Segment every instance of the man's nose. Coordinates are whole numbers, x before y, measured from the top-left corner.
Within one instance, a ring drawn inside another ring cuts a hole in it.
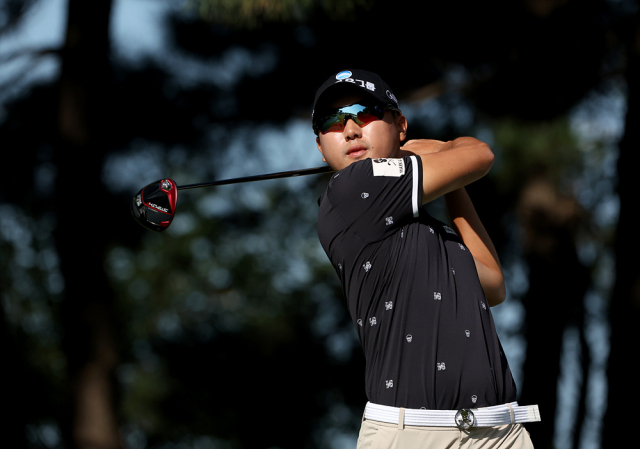
[[[343,133],[347,139],[351,139],[362,136],[362,130],[360,126],[356,124],[353,119],[348,119],[344,126],[344,130]]]

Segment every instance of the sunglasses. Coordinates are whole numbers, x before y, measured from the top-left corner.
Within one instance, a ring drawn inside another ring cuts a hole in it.
[[[398,109],[374,105],[351,104],[335,109],[331,112],[327,113],[314,121],[313,126],[314,133],[317,135],[320,133],[325,134],[329,132],[342,132],[347,121],[352,119],[358,126],[363,127],[376,120],[381,120],[384,116],[385,109],[399,112]]]

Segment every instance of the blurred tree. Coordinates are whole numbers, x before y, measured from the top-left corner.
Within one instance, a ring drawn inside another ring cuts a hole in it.
[[[63,431],[71,447],[82,448],[121,448],[115,409],[116,387],[114,383],[114,370],[118,362],[117,336],[113,319],[113,295],[103,269],[107,238],[96,236],[96,232],[105,232],[100,224],[88,225],[84,221],[96,222],[83,214],[83,209],[109,209],[112,202],[100,180],[103,161],[107,151],[105,138],[111,125],[108,115],[103,112],[110,107],[109,97],[113,84],[110,56],[109,31],[112,0],[102,0],[88,4],[80,0],[69,0],[65,42],[62,54],[61,74],[58,83],[58,105],[55,117],[53,144],[53,162],[57,169],[54,204],[57,222],[53,235],[65,284],[64,298],[60,312],[64,331],[62,345],[67,359],[70,400],[70,416],[63,418]]]
[[[564,334],[569,324],[575,324],[577,317],[583,314],[585,294],[590,284],[590,272],[579,262],[576,245],[578,225],[586,217],[574,198],[561,196],[547,176],[543,173],[532,173],[530,179],[522,190],[518,205],[518,211],[524,234],[523,243],[524,256],[529,269],[529,288],[523,299],[526,312],[524,333],[527,345],[521,401],[526,404],[538,403],[541,409],[554,414],[557,408],[558,381],[561,370],[561,355]],[[527,426],[537,446],[552,447],[556,427],[554,419],[546,419],[539,425]],[[580,429],[585,416],[584,407],[578,407],[583,409],[583,415],[577,417],[577,428]],[[589,376],[588,363],[582,373],[583,385]],[[583,406],[586,394],[579,398]],[[588,360],[588,350],[581,354]]]
[[[626,66],[625,77],[628,87],[628,102],[624,135],[619,145],[620,153],[617,166],[618,172],[618,183],[617,190],[620,201],[620,210],[614,246],[615,252],[616,279],[610,301],[610,319],[611,327],[610,354],[607,370],[608,387],[607,398],[607,411],[604,419],[603,440],[603,447],[609,447],[615,444],[634,445],[633,437],[624,432],[620,433],[622,410],[629,406],[629,389],[628,385],[630,348],[635,335],[635,328],[640,318],[640,276],[631,255],[635,254],[638,244],[635,238],[635,216],[637,204],[634,193],[636,176],[635,169],[640,161],[637,150],[640,145],[640,131],[638,127],[640,120],[640,14],[637,3],[635,13],[618,31],[620,39],[625,46]]]

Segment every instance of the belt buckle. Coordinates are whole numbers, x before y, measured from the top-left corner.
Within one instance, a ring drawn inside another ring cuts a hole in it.
[[[467,430],[472,427],[476,424],[475,415],[471,410],[467,409],[461,409],[456,412],[455,418],[455,422],[457,427],[461,430]]]

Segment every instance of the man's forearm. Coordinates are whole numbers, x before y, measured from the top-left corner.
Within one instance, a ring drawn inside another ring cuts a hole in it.
[[[447,193],[452,192],[473,182],[485,175],[490,169],[494,160],[494,156],[488,145],[472,137],[462,137],[451,141],[445,142],[434,140],[420,140],[410,141],[401,148],[400,155],[414,154],[420,156],[422,160],[423,182],[423,204],[431,201]]]
[[[471,253],[475,260],[479,278],[490,306],[496,305],[502,302],[506,295],[502,270],[496,250],[477,213],[465,189],[460,188],[445,195],[446,204],[454,227]]]
[[[414,139],[406,142],[404,146],[401,147],[401,156],[414,154],[417,155],[423,155],[448,150],[452,145],[452,141],[447,142],[431,139]]]

